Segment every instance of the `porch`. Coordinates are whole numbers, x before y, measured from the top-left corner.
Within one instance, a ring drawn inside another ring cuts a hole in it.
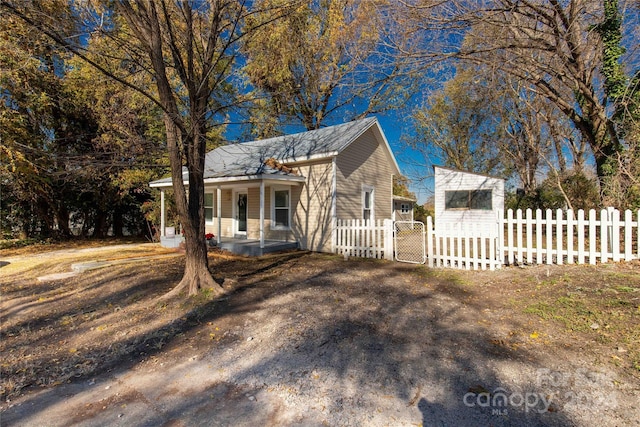
[[[212,246],[240,255],[257,256],[268,253],[300,248],[299,239],[295,234],[292,227],[293,211],[299,198],[300,187],[305,178],[298,176],[286,177],[276,176],[265,177],[225,178],[210,179],[205,182],[204,199],[205,233],[212,235],[215,242]],[[181,235],[176,236],[175,227],[166,227],[165,188],[160,186],[161,211],[160,220],[161,242],[163,246],[178,247],[184,239]]]
[[[223,238],[217,243],[215,247],[240,255],[251,256],[260,256],[269,253],[277,252],[281,251],[299,249],[299,242],[291,241],[266,240],[261,244],[261,240],[255,239]]]

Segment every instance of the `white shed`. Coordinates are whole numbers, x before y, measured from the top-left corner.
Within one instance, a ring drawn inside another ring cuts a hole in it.
[[[466,223],[481,227],[483,231],[496,230],[498,215],[504,208],[504,179],[476,173],[467,172],[439,166],[435,166],[435,225],[436,231],[445,229],[447,224]]]

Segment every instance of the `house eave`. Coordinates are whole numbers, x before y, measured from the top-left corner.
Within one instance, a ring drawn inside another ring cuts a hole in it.
[[[229,184],[238,182],[257,181],[263,180],[268,181],[288,182],[297,185],[306,181],[305,176],[279,175],[267,175],[253,174],[255,175],[237,176],[229,177],[207,178],[204,179],[204,185],[219,184]],[[170,188],[173,186],[172,182],[156,182],[148,184],[153,188]],[[188,188],[188,181],[184,179],[183,184]]]
[[[448,171],[461,173],[478,176],[487,178],[500,180],[505,181],[505,179],[501,177],[493,175],[463,170],[453,168],[444,166],[437,165],[433,165],[434,173],[436,169],[439,169]]]
[[[299,183],[305,182],[306,178],[302,176],[282,175],[274,175],[254,174],[256,175],[251,175],[231,177],[209,178],[204,179],[204,184],[225,184],[237,182],[256,181],[264,180],[265,181],[277,181]],[[185,182],[185,186],[189,183]]]
[[[173,185],[171,181],[167,182],[153,182],[149,183],[149,186],[152,188],[171,188]]]
[[[392,197],[394,201],[400,201],[415,202],[413,203],[417,202],[416,198],[412,197],[396,195],[393,195]]]

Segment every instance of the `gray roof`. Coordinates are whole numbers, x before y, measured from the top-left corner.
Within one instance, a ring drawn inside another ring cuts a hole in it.
[[[373,117],[311,131],[248,142],[222,146],[206,153],[204,179],[243,177],[263,175],[279,176],[283,178],[292,174],[268,167],[265,163],[268,158],[273,158],[282,163],[291,163],[308,160],[330,157],[336,155],[378,121]],[[170,177],[151,182],[151,186],[163,186],[172,182]],[[185,168],[183,174],[186,180],[187,173]]]
[[[417,199],[414,197],[405,196],[397,195],[393,195],[392,198],[397,201],[404,201],[417,202]]]

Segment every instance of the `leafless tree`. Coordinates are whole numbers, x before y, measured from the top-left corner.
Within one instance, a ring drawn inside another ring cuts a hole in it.
[[[402,2],[404,8],[397,9],[397,19],[406,23],[404,36],[422,40],[405,54],[423,61],[425,66],[444,60],[462,61],[480,65],[511,76],[527,84],[539,95],[547,99],[572,122],[593,155],[597,173],[602,186],[613,173],[611,161],[624,151],[625,147],[614,121],[600,71],[602,64],[602,40],[595,28],[603,21],[604,11],[603,2],[592,0],[537,0],[453,1],[408,0]],[[624,58],[625,63],[638,65],[637,40]],[[624,34],[632,32],[637,22],[627,20],[622,22],[629,26]],[[637,16],[637,4],[626,2],[620,8],[635,7]]]

